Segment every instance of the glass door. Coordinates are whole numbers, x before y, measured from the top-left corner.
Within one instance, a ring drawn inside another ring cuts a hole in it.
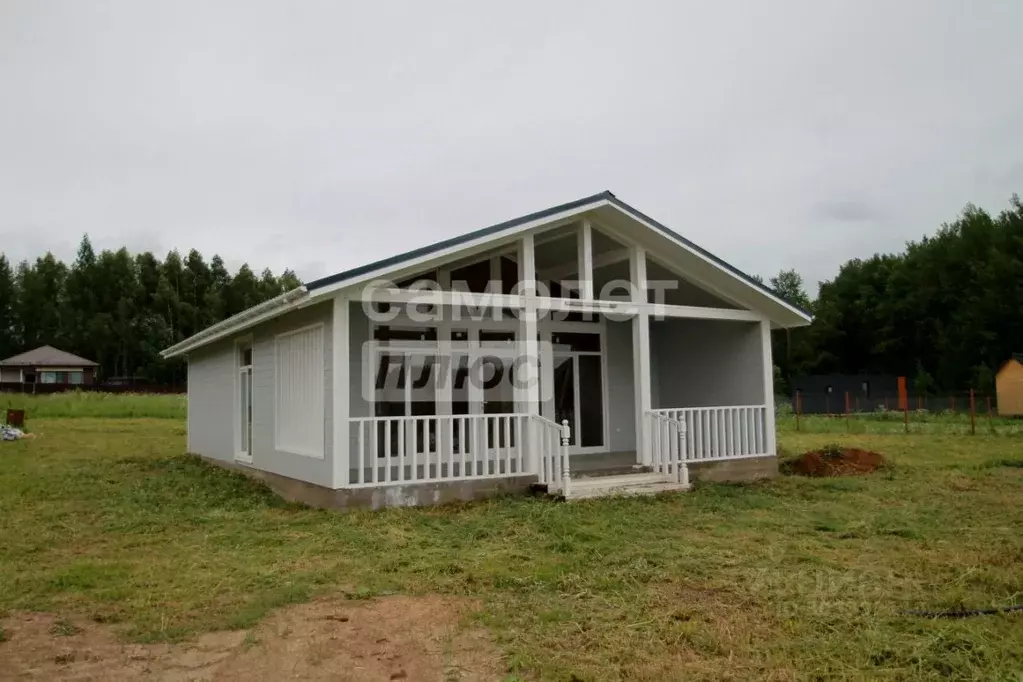
[[[579,332],[555,332],[551,334],[553,374],[551,401],[553,405],[553,418],[560,424],[566,419],[571,429],[570,444],[573,453],[598,452],[606,450],[604,403],[603,364],[600,333]]]

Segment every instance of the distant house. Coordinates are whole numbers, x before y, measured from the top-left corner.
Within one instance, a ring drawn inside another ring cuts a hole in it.
[[[0,362],[0,383],[43,384],[70,384],[77,385],[94,383],[97,363],[47,345],[10,357]]]
[[[1023,416],[1023,353],[1014,353],[999,369],[995,377],[997,406],[1000,415],[1015,416]]]

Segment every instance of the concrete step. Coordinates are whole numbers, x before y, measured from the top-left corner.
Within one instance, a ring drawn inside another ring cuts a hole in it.
[[[573,468],[571,472],[573,479],[579,479],[638,474],[651,472],[651,467],[643,465],[633,464],[623,465],[599,468],[583,469],[577,470]]]
[[[603,476],[573,479],[570,486],[569,493],[565,496],[567,500],[583,499],[614,496],[639,495],[651,495],[664,492],[689,490],[689,486],[684,486],[678,483],[672,476],[654,473],[634,473],[630,474]]]

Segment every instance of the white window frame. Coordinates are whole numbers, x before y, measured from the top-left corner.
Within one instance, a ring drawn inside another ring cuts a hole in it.
[[[325,378],[326,368],[326,341],[324,324],[320,322],[277,334],[274,343],[274,446],[276,451],[321,460],[325,458],[326,444],[326,382]],[[283,444],[280,439],[281,431],[281,393],[280,370],[278,366],[278,360],[280,340],[287,337],[309,332],[315,330],[319,331],[321,341],[320,370],[317,374],[320,378],[320,409],[318,422],[320,430],[319,451],[295,447],[290,444]]]
[[[252,426],[250,417],[248,450],[242,450],[241,405],[241,377],[243,373],[248,373],[249,399],[249,410],[250,416],[252,411],[252,397],[255,393],[252,389],[254,346],[252,333],[234,339],[232,364],[234,395],[232,402],[232,412],[234,455],[236,461],[247,464],[252,464]],[[252,356],[248,365],[241,365],[242,351],[247,346]]]

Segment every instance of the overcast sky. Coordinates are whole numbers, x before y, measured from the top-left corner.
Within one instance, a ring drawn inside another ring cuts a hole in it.
[[[893,250],[953,219],[967,201],[998,212],[1023,185],[1022,2],[1011,0],[684,2],[447,1],[415,2],[189,2],[0,0],[0,245],[10,259],[33,258],[48,249],[69,261],[86,231],[97,248],[218,253],[232,266],[291,268],[306,280],[605,189],[749,273],[769,274],[794,266],[812,283],[832,277],[845,259]]]

